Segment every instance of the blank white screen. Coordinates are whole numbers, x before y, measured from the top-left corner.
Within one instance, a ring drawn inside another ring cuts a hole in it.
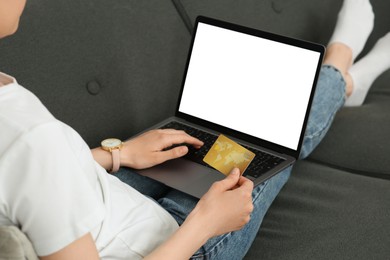
[[[283,146],[296,150],[298,146],[299,140],[320,53],[297,47],[217,27],[199,22],[180,105],[179,111]]]

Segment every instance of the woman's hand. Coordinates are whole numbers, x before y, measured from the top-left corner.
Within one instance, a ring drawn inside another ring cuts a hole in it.
[[[253,183],[249,179],[240,176],[238,169],[234,169],[228,177],[221,181],[214,183],[210,189],[201,199],[195,208],[176,232],[172,236],[149,255],[145,257],[145,260],[164,259],[189,259],[206,241],[212,237],[240,229],[250,220],[250,215],[253,209],[252,197]]]
[[[200,221],[203,230],[209,230],[209,237],[215,236],[241,229],[244,225],[248,223],[250,219],[250,215],[253,210],[252,196],[253,186],[253,182],[244,177],[240,176],[239,169],[235,168],[225,179],[214,183],[209,190],[200,200],[195,208],[187,218],[189,222],[193,221],[197,222]]]
[[[120,154],[121,154],[121,166],[125,166],[138,169],[148,168],[166,161],[169,160],[184,156],[188,151],[188,146],[180,146],[167,150],[163,150],[173,145],[182,144],[191,145],[199,149],[203,144],[203,142],[193,137],[182,131],[171,129],[158,129],[156,130],[152,130],[125,142]]]

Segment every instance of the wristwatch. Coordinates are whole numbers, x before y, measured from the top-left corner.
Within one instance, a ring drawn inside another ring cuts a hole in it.
[[[103,140],[101,143],[101,148],[106,151],[110,152],[112,155],[112,169],[108,172],[112,173],[116,172],[119,170],[120,164],[120,151],[123,145],[123,142],[120,140],[116,138],[110,138]]]

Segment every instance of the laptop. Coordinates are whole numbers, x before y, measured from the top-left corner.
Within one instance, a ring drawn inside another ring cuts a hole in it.
[[[212,183],[224,179],[224,175],[203,162],[203,158],[219,135],[222,134],[257,154],[243,174],[258,185],[294,163],[299,155],[313,97],[325,48],[321,45],[287,37],[203,16],[198,16],[195,24],[175,116],[168,118],[144,131],[159,128],[168,128],[181,129],[205,142],[204,146],[199,150],[189,146],[189,152],[185,157],[171,160],[151,168],[137,171],[141,175],[149,177],[176,189],[198,198],[208,191]]]

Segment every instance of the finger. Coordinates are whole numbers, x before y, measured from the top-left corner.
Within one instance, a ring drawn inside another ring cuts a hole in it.
[[[178,158],[183,156],[188,153],[188,148],[185,146],[180,146],[164,151],[160,151],[155,153],[155,159],[157,164],[159,164],[169,160]]]
[[[177,134],[179,132],[186,132],[182,130],[171,129],[169,128],[167,129],[158,129],[158,131],[162,132],[160,133],[173,134]]]
[[[173,129],[167,128],[169,129],[156,129],[151,131],[155,131],[161,135],[189,135],[183,130],[179,130]]]
[[[199,140],[199,139],[192,136],[184,132],[183,134],[178,134],[178,137],[181,136],[185,139],[184,140],[183,142],[194,146],[196,147],[200,147],[204,145],[203,141]]]
[[[196,147],[201,147],[204,143],[200,140],[187,134],[187,133],[180,131],[178,131],[178,132],[167,135],[163,138],[165,139],[164,143],[169,146],[176,144],[180,144],[184,143],[195,146]]]
[[[226,178],[216,183],[220,191],[225,191],[233,189],[238,183],[240,176],[240,172],[238,168],[234,168]]]
[[[238,184],[240,187],[240,188],[250,191],[254,190],[253,189],[254,185],[252,181],[245,177],[241,176],[239,180],[238,179]]]
[[[240,177],[240,169],[235,167],[236,168],[233,168],[230,172],[228,176],[232,175],[232,176],[236,177]]]
[[[166,137],[166,141],[164,144],[168,146],[184,143],[191,145],[197,148],[200,148],[204,143],[200,140],[188,134],[184,131],[183,130],[169,129],[158,129],[155,131],[157,131],[161,134],[169,135],[174,139],[169,139],[169,137]]]

